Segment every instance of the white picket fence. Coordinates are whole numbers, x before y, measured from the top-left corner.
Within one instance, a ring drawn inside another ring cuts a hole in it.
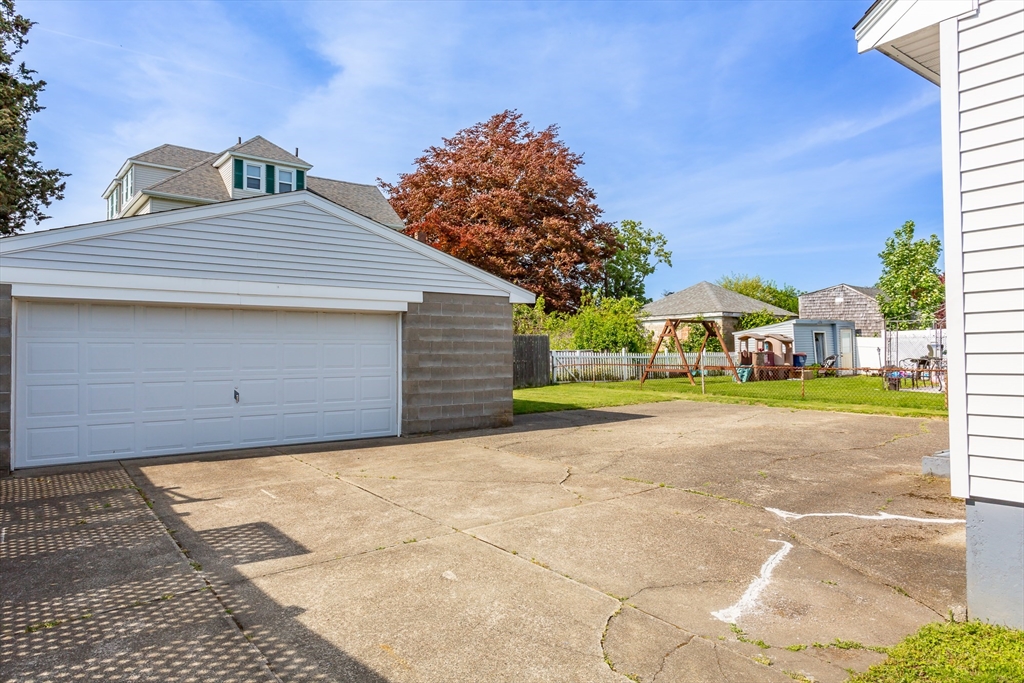
[[[639,353],[556,350],[551,352],[552,383],[571,382],[616,381],[639,380],[646,365],[650,358],[650,354]],[[664,353],[659,353],[655,362],[655,367],[680,367],[679,353]],[[719,352],[704,352],[703,357],[703,364],[707,366],[727,366],[726,354]],[[697,359],[697,353],[686,353],[687,361],[693,366]],[[666,377],[670,375],[660,373],[648,375],[654,378]],[[708,375],[723,374],[720,370],[709,370]]]

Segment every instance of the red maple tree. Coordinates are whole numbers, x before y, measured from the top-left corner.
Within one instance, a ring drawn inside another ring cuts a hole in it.
[[[578,307],[584,291],[602,281],[604,264],[618,248],[612,224],[602,221],[595,193],[577,172],[583,156],[572,152],[558,137],[555,124],[541,131],[533,130],[517,111],[507,110],[443,140],[441,145],[428,148],[415,162],[415,171],[400,175],[396,185],[377,179],[397,213],[406,223],[406,233],[454,256],[543,296],[549,309],[572,311]]]

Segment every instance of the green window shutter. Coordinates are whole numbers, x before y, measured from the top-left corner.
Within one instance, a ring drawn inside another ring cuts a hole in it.
[[[274,194],[275,190],[274,186],[275,174],[275,166],[268,164],[266,166],[266,185],[265,189],[266,193]]]
[[[243,163],[242,159],[234,159],[234,189],[243,189],[244,176]]]
[[[302,170],[296,170],[295,187],[296,190],[301,190],[305,189],[305,172]]]

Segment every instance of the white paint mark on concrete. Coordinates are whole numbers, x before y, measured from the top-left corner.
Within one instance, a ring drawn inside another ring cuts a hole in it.
[[[794,520],[809,517],[849,517],[867,520],[903,520],[921,523],[942,524],[963,524],[966,520],[960,519],[938,518],[920,518],[880,512],[874,515],[862,515],[844,512],[828,513],[809,513],[801,514],[768,507],[764,509],[786,520]]]
[[[263,493],[272,498],[273,499],[277,499],[277,496],[263,489],[260,489],[262,493]]]
[[[458,579],[455,573],[450,570],[446,570],[446,571],[442,573],[442,578],[451,581],[457,581]]]
[[[737,603],[723,610],[712,612],[712,616],[726,623],[735,624],[741,614],[754,608],[760,595],[769,583],[772,572],[794,546],[789,542],[775,540],[784,546],[765,561],[760,570],[760,575],[748,587]]]

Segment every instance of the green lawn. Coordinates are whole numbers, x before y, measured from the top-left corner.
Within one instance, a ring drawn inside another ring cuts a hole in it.
[[[676,400],[690,400],[763,405],[818,410],[885,414],[903,416],[946,417],[943,394],[908,391],[888,391],[883,389],[882,378],[865,376],[817,378],[803,382],[803,396],[801,396],[801,382],[797,380],[765,381],[739,384],[729,376],[705,378],[705,394],[701,393],[699,378],[695,387],[685,378],[648,380],[641,390],[638,381],[586,383],[568,383],[514,391],[514,412],[519,414],[626,405]]]
[[[850,679],[850,683],[1017,683],[1024,681],[1024,631],[995,626],[978,622],[962,623],[937,623],[927,625],[888,651],[888,657],[885,661]]]

